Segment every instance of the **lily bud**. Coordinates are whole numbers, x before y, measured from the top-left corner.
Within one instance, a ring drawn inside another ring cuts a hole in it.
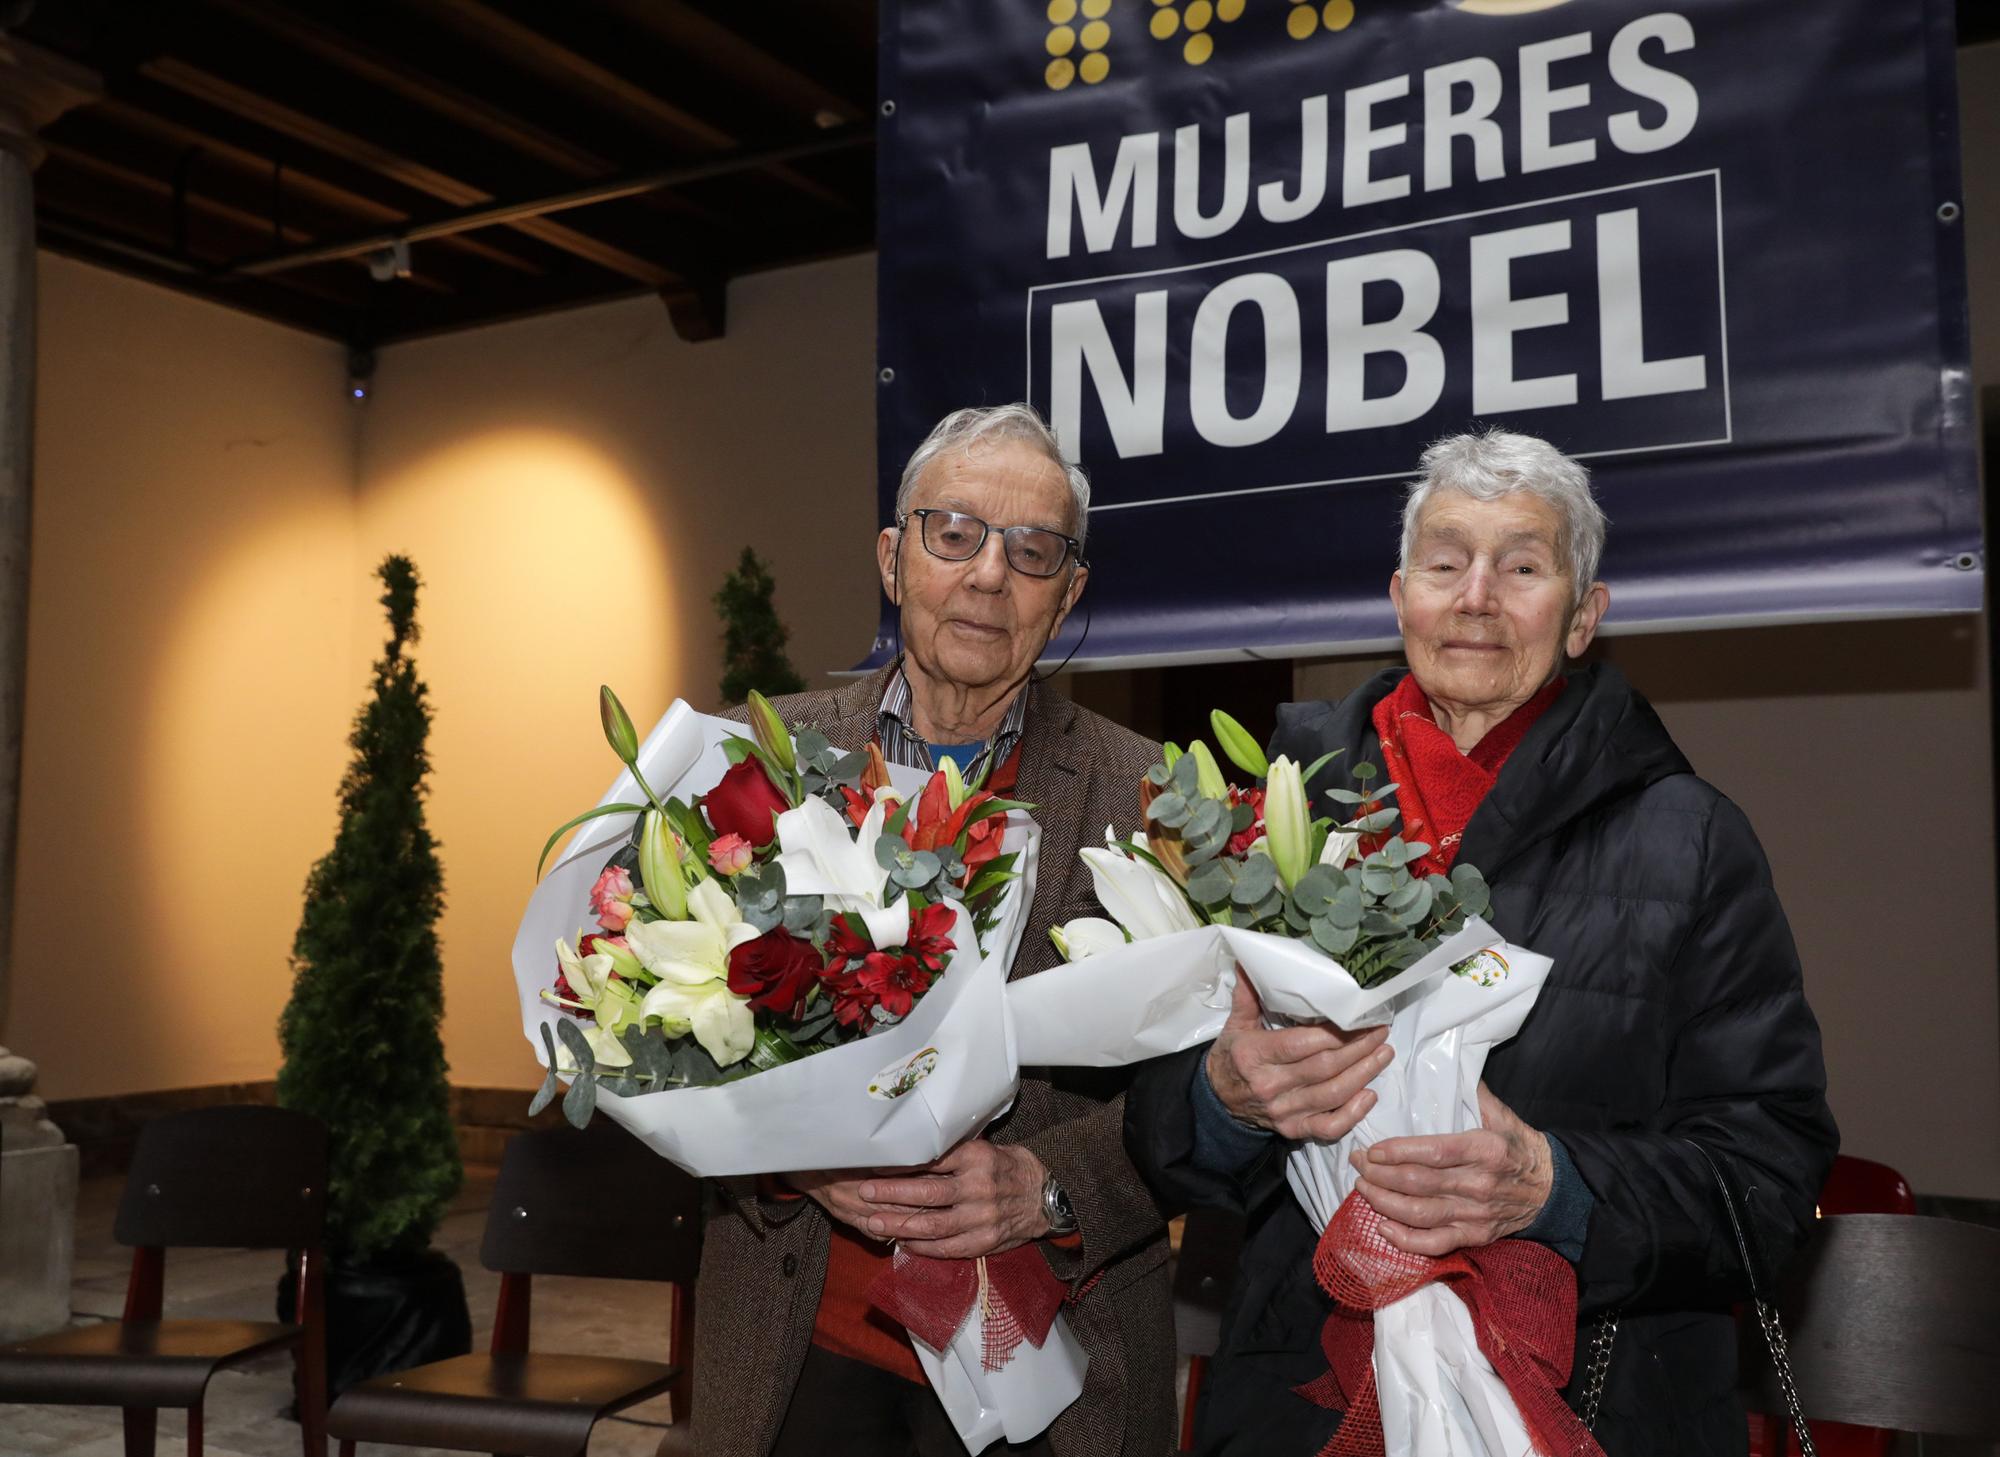
[[[1264,819],[1268,851],[1284,886],[1289,890],[1307,870],[1311,851],[1312,830],[1300,766],[1284,755],[1270,764],[1265,786]]]
[[[638,743],[633,723],[614,692],[607,686],[600,686],[600,714],[606,739],[621,761],[629,766],[636,760]]]
[[[1213,754],[1202,740],[1194,740],[1188,751],[1197,763],[1197,786],[1199,794],[1206,798],[1221,799],[1227,796],[1228,786]]]
[[[1210,716],[1212,728],[1222,751],[1236,766],[1252,777],[1262,779],[1268,774],[1269,764],[1264,752],[1247,730],[1231,716],[1220,710],[1213,710]]]
[[[677,921],[687,919],[687,889],[680,865],[677,845],[661,811],[649,809],[645,815],[639,850],[640,871],[649,901],[664,918]]]
[[[614,944],[607,938],[600,938],[593,943],[593,953],[607,956],[611,961],[613,970],[628,982],[636,981],[644,971],[643,965],[629,947]]]
[[[957,761],[949,756],[943,756],[944,762],[941,771],[944,777],[948,807],[955,811],[963,804],[967,796],[967,787]]]
[[[773,762],[788,774],[795,772],[796,763],[792,741],[781,719],[768,700],[754,688],[748,695],[748,713],[755,740]]]

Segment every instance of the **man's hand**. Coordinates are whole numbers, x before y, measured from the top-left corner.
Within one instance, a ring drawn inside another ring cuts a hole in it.
[[[1048,1170],[1030,1150],[973,1138],[935,1162],[906,1176],[873,1178],[862,1183],[858,1192],[879,1211],[862,1227],[875,1238],[894,1240],[912,1253],[933,1258],[972,1258],[1004,1252],[1044,1236],[1050,1229],[1041,1197]]]
[[[865,1234],[875,1237],[869,1226],[870,1219],[878,1216],[914,1212],[914,1207],[894,1207],[875,1203],[863,1195],[862,1190],[877,1177],[867,1169],[848,1169],[792,1172],[778,1176],[794,1189],[814,1200],[831,1217]]]
[[[1529,1227],[1544,1206],[1553,1184],[1553,1166],[1546,1136],[1524,1123],[1481,1082],[1477,1091],[1483,1128],[1460,1134],[1390,1138],[1350,1156],[1362,1178],[1357,1191],[1383,1217],[1385,1237],[1400,1250],[1439,1257],[1462,1247],[1482,1246]]]
[[[1257,993],[1239,967],[1230,1015],[1206,1058],[1208,1082],[1226,1109],[1239,1120],[1272,1131],[1289,1140],[1334,1142],[1351,1131],[1374,1104],[1377,1096],[1365,1087],[1392,1061],[1385,1027],[1350,1033],[1325,1023],[1266,1030]]]

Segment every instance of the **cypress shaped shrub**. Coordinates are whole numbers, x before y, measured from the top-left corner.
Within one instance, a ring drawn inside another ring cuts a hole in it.
[[[727,705],[743,704],[753,689],[769,697],[802,691],[806,684],[783,651],[789,635],[779,618],[773,602],[774,579],[752,548],[745,546],[736,568],[725,580],[713,601],[723,620],[724,666],[720,692]]]
[[[349,740],[354,755],[341,783],[339,825],[332,848],[311,870],[292,956],[294,991],[279,1023],[283,1062],[278,1081],[279,1103],[320,1117],[330,1132],[331,1171],[327,1214],[329,1254],[350,1264],[396,1263],[423,1253],[462,1180],[441,1039],[442,969],[435,927],[443,902],[442,872],[424,813],[430,708],[409,649],[419,637],[415,613],[420,578],[408,558],[391,555],[378,568],[390,633]]]

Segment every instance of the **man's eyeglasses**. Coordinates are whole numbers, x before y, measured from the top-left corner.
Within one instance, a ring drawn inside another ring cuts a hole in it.
[[[913,509],[897,526],[902,527],[911,516],[918,519],[923,545],[931,555],[950,561],[967,561],[978,555],[993,529],[986,521],[966,513],[936,508]],[[1000,529],[1006,559],[1011,568],[1031,577],[1048,578],[1058,574],[1073,553],[1080,559],[1080,543],[1074,538],[1040,527],[1015,526]]]

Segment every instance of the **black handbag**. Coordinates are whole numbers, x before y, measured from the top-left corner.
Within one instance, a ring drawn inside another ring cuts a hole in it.
[[[1789,1429],[1797,1435],[1803,1457],[1818,1457],[1804,1414],[1789,1359],[1785,1334],[1776,1307],[1767,1299],[1737,1210],[1734,1192],[1718,1160],[1698,1142],[1688,1139],[1714,1177],[1750,1287],[1755,1310],[1787,1408]],[[1614,1309],[1601,1316],[1593,1333],[1580,1414],[1586,1429],[1594,1431],[1616,1336],[1619,1312]],[[1780,1431],[1778,1457],[1786,1457],[1784,1431]]]

